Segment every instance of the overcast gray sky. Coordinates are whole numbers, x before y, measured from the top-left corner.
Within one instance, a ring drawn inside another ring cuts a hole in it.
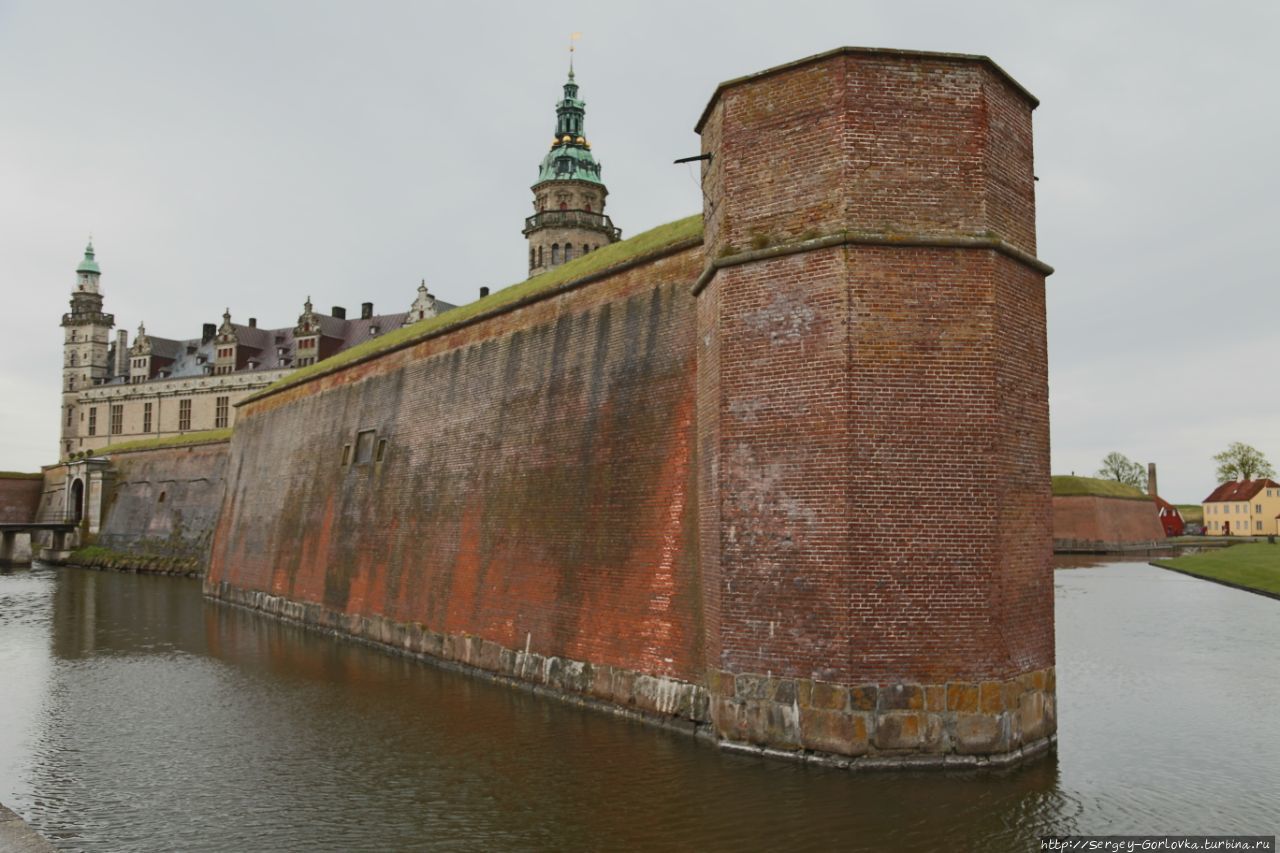
[[[1040,256],[1059,270],[1048,282],[1053,471],[1092,473],[1108,450],[1159,463],[1162,494],[1177,502],[1198,502],[1215,485],[1211,455],[1236,440],[1252,443],[1280,465],[1280,298],[1272,250],[1278,226],[1280,3],[879,2],[587,3],[58,2],[0,2],[0,284],[4,295],[0,341],[0,469],[33,470],[56,459],[63,314],[86,238],[95,237],[107,309],[133,337],[140,319],[154,335],[189,338],[229,306],[235,319],[290,326],[308,293],[321,308],[373,301],[379,311],[406,310],[422,277],[446,301],[471,301],[481,285],[500,287],[523,279],[527,260],[520,231],[563,81],[569,32],[582,31],[576,63],[594,151],[602,162],[613,220],[629,235],[700,210],[695,169],[670,163],[699,149],[692,127],[717,82],[845,44],[976,53],[990,56],[1043,101],[1035,116]]]

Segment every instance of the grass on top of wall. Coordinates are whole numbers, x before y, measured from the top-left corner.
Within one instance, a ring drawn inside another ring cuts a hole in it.
[[[160,437],[123,442],[94,450],[71,455],[71,459],[88,458],[125,452],[149,450],[224,442],[231,439],[232,429],[218,429],[192,432],[179,435]]]
[[[1280,545],[1260,543],[1243,543],[1199,553],[1152,561],[1153,565],[1176,570],[1209,579],[1221,581],[1280,596]]]
[[[497,291],[484,298],[450,310],[439,315],[386,333],[321,361],[300,368],[246,398],[246,402],[339,370],[358,361],[414,343],[464,323],[479,315],[495,311],[555,289],[561,285],[614,268],[680,244],[700,239],[702,232],[702,214],[695,215],[662,225],[621,242],[609,244],[544,273]]]
[[[1138,488],[1115,481],[1097,478],[1068,475],[1053,475],[1052,480],[1052,495],[1057,496],[1090,496],[1116,498],[1135,500],[1151,500],[1150,496]]]
[[[27,480],[39,480],[43,478],[42,473],[31,473],[7,471],[0,471],[0,479]]]

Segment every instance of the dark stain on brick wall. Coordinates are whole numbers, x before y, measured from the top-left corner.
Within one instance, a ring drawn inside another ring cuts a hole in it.
[[[367,369],[355,381],[319,386],[281,405],[270,398],[245,408],[233,442],[233,461],[241,475],[228,495],[214,557],[216,579],[349,613],[375,614],[448,632],[474,633],[510,647],[694,679],[702,667],[699,587],[693,498],[694,304],[689,288],[699,269],[699,252],[686,252],[498,319],[419,344],[415,356],[392,369]],[[364,429],[389,442],[384,461],[340,465],[342,450]]]

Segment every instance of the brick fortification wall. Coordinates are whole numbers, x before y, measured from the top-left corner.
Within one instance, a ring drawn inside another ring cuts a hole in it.
[[[43,483],[41,477],[7,477],[0,475],[0,523],[19,523],[35,521],[43,489]]]
[[[1053,496],[1053,537],[1055,549],[1074,551],[1100,551],[1161,542],[1166,538],[1154,502],[1149,499],[1136,500],[1080,495],[1080,496]]]
[[[92,542],[99,547],[76,559],[88,565],[162,573],[201,574],[207,565],[211,537],[222,504],[229,445],[225,442],[110,454],[111,479],[106,487],[100,527]]]
[[[1017,760],[1050,744],[1055,724],[1044,265],[1035,259],[1030,96],[987,59],[847,48],[720,86],[699,123],[704,149],[704,243],[248,403],[240,413],[206,592],[223,599],[609,705],[682,721],[727,745],[865,766],[908,763],[964,766]],[[341,463],[362,430],[387,443],[382,459]]]
[[[56,544],[50,532],[38,534],[44,560],[57,563],[70,562],[85,566],[167,574],[200,575],[207,565],[211,538],[222,504],[229,444],[227,440],[109,453],[94,458],[45,467],[37,498],[37,521],[60,522],[73,518],[74,483],[81,483],[81,521],[77,529]]]
[[[40,475],[29,476],[19,475],[9,476],[0,473],[0,523],[21,523],[35,521],[44,487]],[[31,563],[31,534],[27,532],[11,532],[5,534],[0,545],[0,566],[11,565],[25,565]]]
[[[693,489],[694,300],[689,291],[702,266],[695,246],[624,273],[454,331],[338,374],[245,406],[233,440],[232,470],[247,472],[232,481],[214,550],[212,581],[319,605],[332,614],[376,617],[456,637],[471,636],[510,650],[691,682],[701,677],[700,581],[697,576]],[[368,461],[360,458],[358,432],[374,430]],[[344,446],[350,446],[351,463],[342,465]]]

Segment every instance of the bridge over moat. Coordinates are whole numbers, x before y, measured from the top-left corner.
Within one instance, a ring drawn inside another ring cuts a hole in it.
[[[0,567],[28,562],[15,559],[17,552],[19,534],[30,534],[34,543],[36,534],[44,532],[52,533],[52,540],[47,550],[54,552],[64,552],[70,550],[69,544],[78,527],[78,521],[74,519],[57,521],[41,521],[0,523]]]

